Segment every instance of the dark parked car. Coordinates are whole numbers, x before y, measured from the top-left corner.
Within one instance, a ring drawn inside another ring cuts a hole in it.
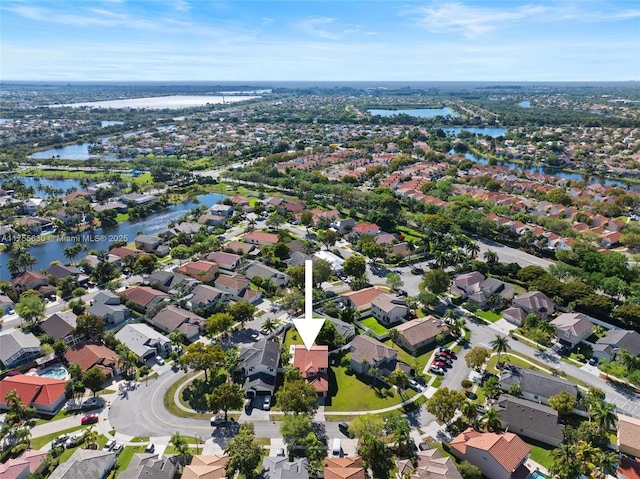
[[[349,426],[347,422],[339,422],[338,426],[340,430],[344,433],[348,435],[349,433]]]
[[[418,275],[425,273],[423,272],[425,271],[421,268],[417,267],[415,268],[413,268],[410,270],[411,274]]]
[[[599,359],[597,357],[593,357],[589,359],[589,365],[593,366],[597,366],[599,362]]]
[[[418,444],[418,449],[421,451],[425,451],[430,449],[430,447],[426,442],[422,442]]]

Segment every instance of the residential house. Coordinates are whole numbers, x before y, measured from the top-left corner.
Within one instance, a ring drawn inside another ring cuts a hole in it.
[[[451,453],[460,460],[466,460],[480,469],[485,477],[493,479],[527,478],[528,471],[524,464],[530,453],[531,449],[517,434],[506,432],[502,433],[482,432],[477,431],[472,428],[469,428],[450,441]]]
[[[550,322],[555,328],[558,341],[563,345],[573,347],[588,337],[593,333],[593,327],[592,318],[582,313],[563,313]]]
[[[127,301],[131,301],[135,309],[142,312],[159,304],[170,299],[169,295],[151,287],[145,286],[134,286],[124,291],[123,294]]]
[[[496,408],[499,413],[502,429],[508,432],[512,432],[552,446],[558,446],[563,439],[564,435],[564,427],[559,420],[558,412],[552,408],[546,405],[513,396],[506,394],[502,394],[496,402]]]
[[[240,360],[238,368],[241,378],[244,383],[245,393],[247,397],[251,397],[261,395],[273,395],[276,384],[276,379],[280,357],[280,346],[278,342],[270,341],[265,338],[252,345],[243,347],[240,356]]]
[[[640,459],[640,419],[618,414],[617,429],[617,440],[618,450],[621,452],[635,457]]]
[[[163,236],[168,239],[174,238],[180,235],[187,235],[188,237],[192,237],[199,232],[202,226],[200,224],[191,222],[182,222],[177,225],[167,230],[163,233]]]
[[[230,458],[226,455],[212,454],[214,455],[197,455],[193,456],[191,463],[184,467],[181,479],[226,479],[226,472],[225,468]]]
[[[183,334],[186,340],[190,342],[196,341],[205,330],[205,319],[191,312],[185,310],[173,305],[170,305],[162,309],[151,318],[145,317],[145,319],[148,323],[166,333],[170,333],[174,331],[178,331]]]
[[[443,456],[439,449],[434,449],[415,452],[415,463],[410,459],[400,459],[396,460],[396,479],[463,479],[458,470],[455,463],[450,456]]]
[[[136,248],[143,251],[147,253],[154,254],[158,256],[166,256],[169,252],[169,247],[163,244],[163,239],[157,236],[142,234],[135,237],[135,244]]]
[[[117,324],[127,319],[129,315],[129,311],[127,307],[121,303],[120,297],[108,290],[101,290],[93,299],[87,313],[95,315],[103,319],[106,324]]]
[[[74,266],[68,266],[60,264],[55,264],[47,269],[47,273],[51,275],[55,280],[59,281],[67,277],[72,277],[75,281],[78,286],[84,286],[89,280],[89,276],[85,274],[82,270]]]
[[[502,317],[509,322],[518,326],[522,326],[526,318],[527,314],[522,308],[512,306],[502,311]]]
[[[227,218],[231,217],[234,213],[234,207],[231,205],[227,205],[219,203],[211,206],[209,210],[212,215],[216,215],[221,216]]]
[[[263,280],[270,279],[275,286],[284,287],[289,283],[289,276],[286,274],[276,269],[255,261],[250,263],[245,272],[246,278],[252,279],[257,276],[262,278]]]
[[[618,465],[616,471],[616,479],[640,479],[640,461],[631,459],[621,454],[619,457]]]
[[[84,373],[95,366],[102,371],[107,378],[116,377],[120,374],[121,370],[119,366],[119,357],[117,353],[106,346],[98,343],[87,343],[80,345],[76,345],[66,351],[64,357],[68,364],[77,364]]]
[[[293,366],[300,371],[302,377],[310,384],[314,387],[318,395],[325,398],[329,390],[328,371],[328,345],[313,345],[309,351],[304,345],[292,345],[292,362]]]
[[[330,265],[333,272],[338,273],[343,272],[344,263],[344,259],[329,251],[321,250],[313,254],[313,258],[317,260],[324,260]]]
[[[334,222],[334,226],[337,231],[341,236],[351,231],[355,227],[356,223],[355,219],[349,218],[350,219],[338,220]]]
[[[40,328],[50,337],[56,340],[62,339],[69,345],[75,344],[80,339],[72,333],[77,325],[76,321],[77,317],[72,311],[63,311],[53,314],[39,324]]]
[[[324,479],[365,479],[366,477],[363,465],[362,458],[358,456],[352,456],[350,457],[340,457],[342,458],[326,457],[324,460]]]
[[[278,457],[268,456],[263,459],[262,479],[309,479],[309,475],[307,469],[308,460],[305,458],[294,458],[294,460],[290,462],[288,457]]]
[[[13,301],[9,298],[6,294],[0,293],[0,316],[10,313],[8,312],[13,309],[14,305]]]
[[[220,290],[229,295],[229,298],[238,301],[247,301],[254,304],[259,301],[261,297],[261,293],[258,291],[250,289],[250,281],[245,276],[238,274],[232,275],[219,275],[214,282],[215,287]]]
[[[404,298],[389,294],[384,293],[384,294],[379,295],[371,301],[371,313],[378,321],[386,325],[391,325],[403,321],[409,313],[409,308]]]
[[[358,335],[350,342],[351,358],[351,367],[356,373],[360,374],[367,375],[370,368],[376,368],[382,376],[388,376],[396,369],[398,352],[394,349],[369,336],[363,335]]]
[[[199,224],[214,227],[214,226],[223,225],[226,223],[226,218],[223,216],[211,214],[204,214],[199,216],[197,220]]]
[[[21,399],[27,406],[35,408],[38,413],[48,415],[55,415],[60,408],[64,405],[66,398],[66,392],[65,387],[67,381],[34,375],[17,374],[17,375],[5,377],[0,383],[0,410],[6,410],[10,408],[5,401],[7,393],[14,390],[18,393]]]
[[[532,291],[523,294],[523,295],[516,297],[512,300],[512,306],[521,308],[523,310],[528,314],[534,314],[543,319],[545,319],[551,315],[552,315],[555,310],[555,303],[543,293],[539,291]]]
[[[360,290],[346,293],[340,296],[344,304],[360,312],[370,310],[372,301],[379,296],[386,293],[383,289],[376,287],[370,287],[368,288],[364,288]]]
[[[326,315],[326,320],[331,322],[335,327],[337,331],[344,339],[348,343],[355,337],[356,333],[356,329],[353,324],[344,322],[339,319],[327,316]]]
[[[214,262],[203,260],[200,260],[188,263],[178,268],[178,272],[186,275],[203,282],[209,282],[214,280],[218,273],[218,265]]]
[[[47,204],[44,199],[40,198],[30,198],[23,201],[21,206],[21,210],[27,215],[34,215],[40,207],[45,207]]]
[[[236,254],[219,251],[210,253],[206,256],[206,260],[215,262],[221,270],[228,272],[232,272],[236,270],[240,265],[241,260],[241,256]]]
[[[126,263],[128,261],[132,261],[131,259],[127,260],[128,256],[136,259],[140,256],[145,254],[143,251],[125,246],[121,246],[111,249],[109,252],[110,255],[114,255],[120,259],[122,263]],[[112,262],[111,260],[108,261]]]
[[[190,298],[187,302],[187,306],[191,311],[202,310],[213,310],[219,302],[227,302],[229,299],[229,294],[215,287],[207,285],[201,284],[194,288]]]
[[[200,280],[191,277],[177,272],[172,272],[161,270],[152,273],[146,278],[145,283],[167,294],[179,294],[191,291],[196,285],[200,284]]]
[[[459,295],[464,299],[465,299],[479,288],[479,286],[486,278],[483,274],[477,271],[461,274],[454,278],[451,288],[451,293],[455,296]]]
[[[259,252],[255,244],[237,241],[231,241],[225,244],[224,249],[230,252],[236,253],[239,255],[253,255]]]
[[[126,470],[119,471],[118,477],[121,479],[146,479],[150,478],[157,479],[173,479],[177,472],[179,458],[177,455],[167,456],[161,456],[151,453],[135,453]]]
[[[144,194],[138,193],[132,193],[123,195],[118,198],[119,200],[128,204],[131,202],[136,206],[145,205],[151,204],[157,201],[157,197],[153,195]]]
[[[171,343],[169,339],[151,328],[145,324],[127,324],[121,330],[116,333],[115,337],[126,346],[144,362],[156,356],[165,357],[170,351]]]
[[[579,387],[575,384],[563,378],[540,373],[527,369],[512,366],[508,368],[505,368],[499,378],[501,387],[503,391],[508,391],[512,385],[517,384],[520,386],[522,397],[528,400],[548,405],[549,398],[556,395],[562,391],[568,391],[577,401],[579,398]]]
[[[602,359],[613,360],[615,355],[623,349],[630,353],[633,356],[640,357],[640,335],[637,331],[617,329],[610,329],[603,337],[598,339],[593,349],[593,356]]]
[[[406,322],[396,327],[398,334],[397,344],[402,347],[414,356],[430,346],[435,345],[438,336],[441,335],[446,338],[450,333],[449,327],[441,321],[432,316],[419,318]]]
[[[84,264],[90,271],[96,268],[101,263],[97,256],[98,255],[88,254],[82,259],[81,264]],[[109,253],[107,256],[106,261],[114,266],[119,269],[122,269],[123,264],[123,260],[118,255]],[[130,255],[127,257],[134,259],[138,257]],[[122,248],[117,248],[111,251],[119,250]],[[139,251],[140,256],[145,253]],[[126,266],[127,258],[124,262]]]
[[[44,287],[49,286],[49,281],[47,277],[40,272],[28,270],[13,278],[10,281],[19,296],[24,291],[32,289],[38,291]]]
[[[14,368],[34,360],[40,355],[40,350],[41,344],[37,337],[30,332],[25,334],[21,329],[14,329],[0,335],[0,360],[6,369]]]
[[[42,451],[31,449],[27,449],[15,457],[11,457],[5,462],[0,464],[0,477],[8,479],[27,479],[43,472],[46,466],[45,461],[48,455],[48,451]]]
[[[49,479],[85,479],[89,478],[96,479],[104,479],[108,476],[116,461],[116,453],[108,451],[77,448],[69,458],[58,466],[49,477]]]
[[[380,228],[377,224],[373,223],[361,223],[356,225],[351,229],[351,233],[357,237],[361,237],[363,235],[367,234],[373,236],[377,235],[381,232]]]
[[[460,295],[463,299],[471,301],[477,304],[481,307],[504,304],[506,301],[510,301],[514,295],[514,287],[500,280],[493,278],[487,278],[478,271],[459,275],[454,280],[451,290],[453,295]]]
[[[279,240],[278,234],[275,234],[257,230],[254,230],[242,236],[242,239],[247,243],[255,245],[272,245],[276,244]]]

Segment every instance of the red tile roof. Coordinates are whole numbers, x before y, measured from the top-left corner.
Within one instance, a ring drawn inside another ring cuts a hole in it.
[[[126,290],[125,290],[123,294],[127,300],[131,300],[136,304],[140,306],[144,307],[151,302],[154,298],[159,297],[169,297],[168,295],[160,291],[150,287],[146,286],[135,286]]]
[[[30,405],[34,404],[50,406],[57,402],[61,395],[65,395],[65,385],[67,381],[37,376],[19,374],[19,375],[7,377],[0,382],[0,402],[3,402],[6,395],[9,391],[16,390],[25,404]]]
[[[77,345],[67,351],[64,356],[68,362],[79,365],[82,371],[86,371],[97,363],[103,366],[110,367],[116,367],[119,359],[118,354],[106,346],[97,344],[86,344],[79,346]]]
[[[301,372],[301,376],[306,379],[319,392],[326,392],[329,388],[326,372],[328,368],[328,345],[315,345],[308,351],[304,345],[296,345],[294,349],[293,366]]]
[[[465,456],[467,447],[471,447],[477,449],[487,451],[507,472],[511,473],[518,467],[531,451],[531,449],[520,437],[515,434],[506,432],[502,433],[479,432],[471,428],[469,428],[452,440],[450,446]]]
[[[380,295],[385,293],[385,291],[376,287],[370,287],[359,290],[347,293],[342,295],[342,296],[350,299],[356,309],[367,309],[370,305],[372,301]]]

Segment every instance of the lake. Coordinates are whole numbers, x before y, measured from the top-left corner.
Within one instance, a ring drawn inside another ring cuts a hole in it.
[[[122,121],[101,121],[101,128],[108,127],[108,126],[121,125],[125,123]]]
[[[260,96],[240,96],[236,95],[232,96],[212,95],[201,96],[183,95],[173,95],[169,96],[111,100],[91,102],[86,102],[58,105],[48,105],[51,107],[77,107],[100,108],[111,108],[118,109],[122,108],[141,109],[177,109],[204,106],[208,104],[227,104],[256,99],[261,98]]]
[[[58,238],[58,240],[31,247],[31,253],[36,259],[37,263],[33,266],[33,270],[47,269],[52,261],[58,260],[64,263],[68,261],[64,256],[64,248],[77,243],[85,244],[89,250],[107,250],[110,243],[118,239],[123,239],[129,243],[133,242],[138,233],[153,234],[166,230],[170,221],[176,221],[189,210],[201,204],[209,207],[223,200],[226,196],[221,194],[213,193],[197,196],[199,203],[193,202],[187,202],[171,206],[149,217],[123,222],[108,228],[100,228],[92,232],[85,232],[77,237]],[[10,279],[10,275],[7,269],[7,262],[10,257],[10,253],[2,252],[0,256],[0,279]]]
[[[530,101],[523,101],[518,104],[518,105],[523,108],[531,108],[531,104]]]
[[[458,115],[447,107],[437,109],[369,109],[368,112],[374,116],[378,116],[389,117],[402,114],[422,118],[434,118],[438,116],[445,116],[458,117]]]
[[[451,128],[443,128],[441,129],[450,135],[456,136],[462,131],[466,131],[478,135],[489,136],[495,138],[499,136],[503,136],[507,132],[507,128],[493,128],[487,127],[483,128],[473,127],[455,127]]]

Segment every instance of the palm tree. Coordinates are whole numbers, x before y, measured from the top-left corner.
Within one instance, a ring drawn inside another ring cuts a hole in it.
[[[485,259],[486,263],[491,264],[498,262],[498,255],[495,251],[489,250],[487,250],[483,255],[484,260]]]
[[[278,326],[277,322],[272,318],[267,318],[262,324],[261,328],[269,334],[272,334],[276,329],[277,331]]]
[[[629,372],[636,367],[637,358],[630,354],[627,349],[621,349],[617,355],[617,359],[626,367]]]
[[[480,248],[477,242],[469,242],[465,247],[466,251],[469,253],[472,258],[476,257],[480,250]]]
[[[395,345],[400,335],[396,328],[393,328],[388,331],[389,340],[390,339]]]
[[[508,339],[503,336],[496,335],[495,340],[491,341],[490,344],[492,347],[493,351],[498,353],[498,364],[501,364],[501,354],[506,352],[511,349],[508,343]]]
[[[86,433],[85,438],[87,445],[96,445],[95,447],[97,448],[97,442],[99,435],[98,431],[97,431],[92,425]],[[92,450],[93,447],[88,448]]]
[[[465,401],[460,407],[459,409],[461,413],[475,428],[477,425],[478,414],[477,413],[477,404],[470,401]]]
[[[600,430],[604,432],[612,428],[616,422],[617,416],[614,405],[603,401],[593,403],[588,411],[589,413],[590,421],[593,421],[597,425]]]
[[[450,328],[453,334],[457,336],[463,336],[465,331],[466,323],[464,319],[460,318],[461,319],[456,319],[450,326]]]
[[[596,478],[603,479],[607,477],[607,474],[615,470],[615,468],[618,463],[618,458],[617,454],[613,452],[609,452],[600,450],[596,452],[594,460],[595,466],[596,466],[594,471]]]
[[[481,416],[481,422],[485,428],[489,431],[495,431],[500,429],[501,425],[499,414],[497,410],[491,407],[492,408],[487,409],[485,413]]]

